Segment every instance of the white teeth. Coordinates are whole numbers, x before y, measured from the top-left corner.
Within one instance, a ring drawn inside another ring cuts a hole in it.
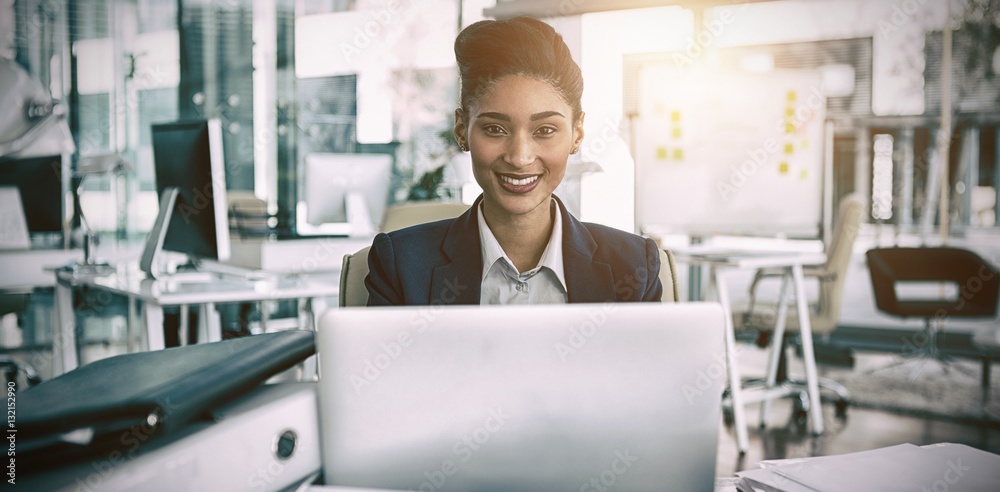
[[[511,184],[515,186],[523,186],[532,183],[538,179],[538,176],[532,176],[527,178],[521,179],[514,179],[507,176],[501,175],[501,179],[505,182]]]

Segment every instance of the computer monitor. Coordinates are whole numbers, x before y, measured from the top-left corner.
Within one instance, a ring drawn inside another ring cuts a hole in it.
[[[65,217],[65,198],[63,182],[62,159],[60,155],[23,158],[0,158],[0,186],[13,186],[19,189],[23,208],[29,232],[33,235],[47,233],[62,233]]]
[[[151,125],[152,143],[157,190],[160,198],[160,211],[148,239],[141,264],[142,270],[152,277],[156,276],[156,257],[161,249],[186,254],[193,261],[200,259],[227,260],[230,254],[222,133],[221,123],[217,120],[195,120]]]
[[[296,224],[298,233],[303,235],[320,234],[335,234],[362,235],[375,232],[388,204],[392,173],[393,156],[388,154],[354,154],[312,153],[305,156],[305,170],[303,178],[302,198],[298,203]]]

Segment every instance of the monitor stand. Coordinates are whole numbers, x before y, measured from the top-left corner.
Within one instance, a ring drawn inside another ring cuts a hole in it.
[[[351,236],[373,236],[377,231],[368,208],[365,196],[359,192],[349,192],[345,198],[345,208]]]
[[[160,269],[163,263],[159,260],[165,238],[179,194],[179,189],[175,187],[164,188],[161,198],[159,212],[152,228],[147,237],[147,241],[140,260],[140,270],[150,278],[158,278],[161,274]]]

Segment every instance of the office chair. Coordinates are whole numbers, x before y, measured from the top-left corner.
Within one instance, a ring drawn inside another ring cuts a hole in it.
[[[0,374],[3,374],[4,382],[17,381],[18,373],[24,373],[26,382],[30,386],[38,384],[41,380],[33,366],[25,362],[4,355],[0,355]],[[18,313],[26,310],[28,306],[29,294],[15,293],[11,294],[0,294],[0,319],[10,314]]]
[[[1000,273],[994,265],[969,250],[950,247],[891,247],[871,249],[866,253],[877,307],[883,313],[901,318],[924,318],[924,328],[922,332],[925,342],[914,345],[916,349],[910,353],[904,353],[902,359],[879,370],[912,362],[920,364],[914,369],[913,378],[927,362],[937,362],[946,372],[951,366],[949,357],[939,351],[938,335],[946,320],[953,318],[991,318],[996,316],[1000,291]],[[958,293],[951,299],[941,295],[931,298],[900,298],[897,285],[909,282],[929,282],[954,285]],[[988,370],[988,364],[984,364],[984,370]],[[984,373],[984,382],[989,381]]]
[[[40,380],[35,370],[30,364],[0,354],[0,373],[4,374],[5,380],[4,382],[15,381],[18,373],[23,372],[29,385],[37,384]],[[23,312],[28,308],[30,293],[4,293],[0,295],[0,321],[7,315]],[[5,341],[9,344],[11,341]]]
[[[386,210],[381,229],[384,233],[423,223],[457,217],[469,209],[470,205],[462,203],[429,201],[427,202],[416,202],[399,204],[390,207]]]
[[[382,231],[388,232],[419,224],[457,217],[469,209],[469,205],[463,203],[441,202],[414,202],[395,205],[387,210],[383,220]],[[340,307],[353,306],[366,306],[368,299],[367,289],[364,285],[364,280],[368,273],[368,265],[367,260],[370,247],[366,247],[353,254],[345,255],[342,265],[340,280],[339,303]]]
[[[826,262],[821,265],[803,267],[804,278],[815,278],[819,283],[819,296],[815,305],[810,306],[810,326],[813,334],[827,336],[836,328],[841,313],[846,272],[852,255],[853,246],[866,211],[864,200],[857,193],[843,197],[839,206],[835,221],[834,232],[826,252]],[[804,425],[807,419],[808,409],[807,382],[789,378],[787,374],[787,346],[790,339],[799,332],[798,316],[794,309],[789,308],[785,324],[786,328],[785,337],[770,340],[772,354],[777,350],[777,360],[768,366],[768,376],[780,386],[794,388],[799,396],[793,416],[796,422]],[[785,274],[782,270],[762,269],[757,271],[749,287],[748,306],[745,312],[734,312],[734,325],[736,329],[756,329],[767,339],[766,335],[772,333],[777,320],[777,302],[762,303],[757,300],[756,289],[762,280],[780,278]],[[833,394],[837,416],[844,416],[849,402],[849,394],[845,387],[835,381],[820,377],[818,381],[820,389]],[[743,387],[765,385],[768,379],[748,379]],[[767,413],[765,405],[761,412],[760,425],[764,425]]]

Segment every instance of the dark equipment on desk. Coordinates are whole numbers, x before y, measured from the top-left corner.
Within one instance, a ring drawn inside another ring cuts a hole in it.
[[[193,262],[203,258],[222,261],[229,259],[230,251],[222,134],[220,120],[195,120],[151,125],[157,191],[160,198],[160,210],[153,228],[150,232],[140,265],[143,271],[155,278],[158,273],[157,257],[161,249],[187,254]]]
[[[19,393],[17,404],[18,454],[27,474],[114,452],[122,456],[147,442],[182,430],[186,425],[200,420],[211,410],[255,388],[270,377],[294,366],[315,352],[313,332],[286,331],[205,344],[111,357],[87,365]]]
[[[58,155],[20,158],[8,157],[0,158],[0,186],[7,185],[19,188],[23,207],[29,231],[32,235],[48,233],[57,234],[62,232],[65,219],[62,164],[62,157]]]

